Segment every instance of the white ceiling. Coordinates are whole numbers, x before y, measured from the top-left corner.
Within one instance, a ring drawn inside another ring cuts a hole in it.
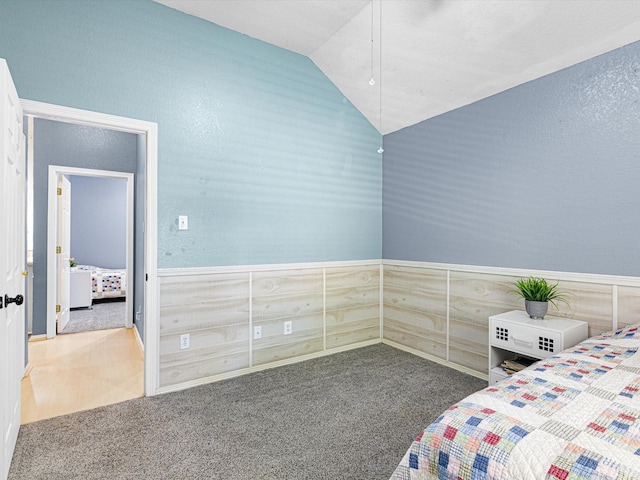
[[[160,3],[261,40],[309,57],[357,108],[384,134],[392,132],[453,109],[481,99],[640,39],[640,0],[155,0]],[[373,70],[374,86],[369,85]]]

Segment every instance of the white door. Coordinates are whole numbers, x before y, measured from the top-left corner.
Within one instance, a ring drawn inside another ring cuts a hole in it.
[[[0,311],[0,398],[2,447],[0,454],[0,478],[7,478],[20,424],[21,380],[24,374],[25,308],[23,302],[25,291],[25,228],[25,168],[24,135],[22,129],[22,108],[5,60],[0,58],[0,153],[1,157],[0,174],[0,221],[2,225],[0,229],[0,295],[3,307]]]
[[[61,333],[69,321],[70,315],[70,256],[70,214],[71,184],[68,178],[64,175],[60,175],[58,179],[58,245],[61,251],[56,255],[57,261],[57,281],[58,288],[57,303],[60,307],[57,317],[57,333]]]

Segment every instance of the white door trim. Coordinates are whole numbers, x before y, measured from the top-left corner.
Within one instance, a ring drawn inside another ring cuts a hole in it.
[[[55,309],[58,300],[57,271],[54,267],[57,260],[55,251],[58,235],[59,222],[58,215],[58,203],[56,193],[59,175],[73,175],[120,179],[124,179],[126,183],[126,261],[127,289],[133,286],[133,261],[134,241],[133,237],[134,227],[133,217],[134,201],[134,174],[130,173],[62,166],[50,165],[48,171],[48,212],[47,255],[47,338],[52,338],[56,336],[57,324],[57,316]],[[126,317],[125,326],[130,329],[133,325],[133,298],[128,293],[125,298],[126,308]]]
[[[145,395],[150,396],[156,394],[159,382],[159,338],[157,252],[157,171],[158,149],[158,127],[156,123],[56,105],[28,100],[21,100],[24,114],[41,118],[146,135],[146,207],[145,230],[145,271],[147,278],[145,293],[145,322],[144,335]]]

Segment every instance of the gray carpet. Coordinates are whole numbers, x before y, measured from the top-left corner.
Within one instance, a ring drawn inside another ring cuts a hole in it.
[[[388,479],[413,439],[451,404],[472,392],[485,387],[486,382],[381,344],[252,374],[175,393],[137,399],[110,406],[29,424],[21,427],[9,479],[291,479]]]
[[[70,311],[70,320],[60,334],[78,333],[80,332],[125,327],[125,308],[126,304],[123,298],[114,300],[108,300],[94,301],[92,308],[84,308],[74,309]]]

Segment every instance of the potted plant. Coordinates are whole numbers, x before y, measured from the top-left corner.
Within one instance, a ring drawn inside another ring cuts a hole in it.
[[[558,307],[557,302],[565,303],[568,306],[567,294],[558,289],[558,283],[550,284],[543,278],[531,276],[525,279],[520,279],[513,284],[518,288],[513,291],[525,300],[525,308],[531,319],[543,319],[547,312],[548,308],[548,303],[552,303],[557,310]]]

